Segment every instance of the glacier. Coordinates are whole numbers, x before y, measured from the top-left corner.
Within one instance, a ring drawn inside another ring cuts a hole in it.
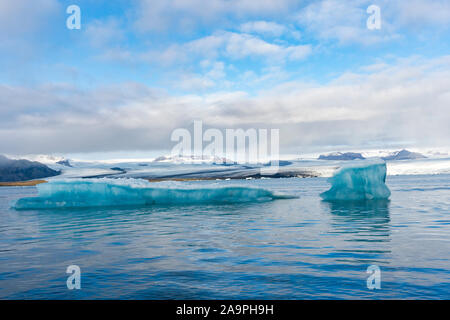
[[[47,183],[37,185],[38,196],[19,199],[11,206],[17,210],[32,209],[59,208],[94,207],[109,206],[138,206],[168,204],[217,203],[256,202],[267,201],[293,197],[288,195],[278,194],[262,188],[239,186],[218,186],[217,184],[199,185],[171,181],[167,182],[151,182],[141,179],[124,178],[120,179],[103,178],[99,179],[73,179],[51,180]]]
[[[375,200],[388,199],[391,193],[385,183],[386,177],[386,162],[377,160],[372,161],[360,160],[356,160],[355,163],[343,166],[330,178],[328,180],[332,185],[330,189],[320,194],[323,200],[329,201],[340,200]]]

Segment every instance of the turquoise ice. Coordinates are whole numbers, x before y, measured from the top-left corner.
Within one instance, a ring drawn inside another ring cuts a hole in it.
[[[383,161],[360,161],[358,160],[353,163],[342,167],[332,177],[328,179],[332,186],[328,191],[322,193],[321,196],[324,200],[334,201],[332,200],[355,200],[388,199],[391,193],[385,183],[386,177],[386,163]]]
[[[12,206],[17,209],[73,208],[80,207],[123,206],[135,206],[167,204],[215,203],[256,202],[285,198],[290,196],[281,195],[265,189],[241,186],[223,186],[216,184],[201,185],[177,182],[163,182],[153,183],[140,179],[76,179],[52,180],[47,183],[37,185],[38,197],[28,197],[20,199]]]

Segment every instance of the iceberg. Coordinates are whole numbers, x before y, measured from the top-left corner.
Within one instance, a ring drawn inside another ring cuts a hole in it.
[[[321,193],[322,199],[327,201],[342,200],[373,200],[388,199],[391,193],[385,183],[386,177],[386,163],[383,161],[357,161],[356,163],[343,166],[330,178],[328,180],[332,186],[328,191]]]
[[[142,179],[119,179],[103,178],[101,179],[75,179],[53,180],[37,186],[38,192],[38,197],[29,197],[18,199],[12,207],[18,210],[29,209],[62,208],[94,207],[107,206],[138,206],[168,204],[218,203],[255,202],[267,201],[292,197],[287,195],[277,194],[266,189],[241,186],[218,186],[217,184],[199,185],[171,181],[167,182],[157,182],[151,183]]]

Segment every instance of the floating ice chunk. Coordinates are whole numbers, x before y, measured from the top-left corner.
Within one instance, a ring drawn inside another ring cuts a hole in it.
[[[321,196],[324,200],[354,200],[377,199],[388,199],[391,193],[385,183],[386,177],[386,165],[384,161],[358,161],[357,162],[344,166],[337,171],[332,177],[327,180],[333,185],[328,191],[322,193]]]
[[[217,203],[252,202],[267,201],[290,197],[283,195],[278,195],[266,189],[239,186],[197,185],[178,182],[163,182],[153,183],[140,179],[76,179],[52,180],[47,183],[37,185],[38,197],[28,197],[17,200],[13,207],[17,209],[69,208],[82,207],[114,206],[164,204]]]

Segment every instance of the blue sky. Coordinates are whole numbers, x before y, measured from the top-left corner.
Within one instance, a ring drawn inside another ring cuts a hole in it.
[[[151,1],[147,0],[113,1],[1,0],[0,5],[0,97],[1,106],[0,135],[11,137],[0,142],[1,152],[18,154],[164,150],[170,148],[170,132],[176,128],[190,126],[194,120],[202,120],[205,125],[221,129],[231,127],[280,128],[282,151],[328,149],[338,146],[357,148],[368,145],[380,148],[397,144],[403,146],[446,145],[450,136],[448,127],[450,95],[450,2],[441,0],[323,1],[185,0]],[[73,3],[81,8],[81,30],[66,29],[66,8]],[[369,30],[365,24],[370,15],[365,11],[372,4],[381,9],[381,30]]]

